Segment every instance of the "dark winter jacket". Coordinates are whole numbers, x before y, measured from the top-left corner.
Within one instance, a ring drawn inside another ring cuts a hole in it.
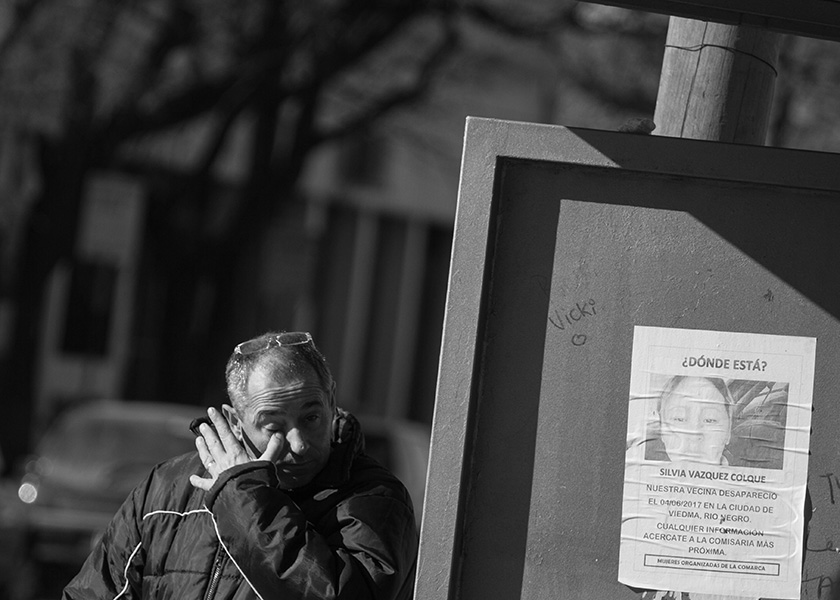
[[[208,493],[189,484],[190,474],[206,474],[196,452],[160,464],[128,497],[78,574],[64,590],[63,600],[124,600],[283,599],[408,599],[412,595],[418,539],[412,505],[405,487],[381,465],[365,455],[358,423],[345,412],[336,422],[337,437],[328,464],[308,486],[292,491],[280,491],[273,464],[262,460],[225,470]]]

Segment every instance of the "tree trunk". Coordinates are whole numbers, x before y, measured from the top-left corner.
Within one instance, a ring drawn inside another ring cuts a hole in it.
[[[60,260],[72,256],[78,223],[86,161],[86,143],[83,138],[76,142],[53,144],[43,141],[40,158],[43,177],[43,189],[28,219],[22,244],[19,266],[12,287],[12,302],[16,312],[12,337],[12,348],[9,366],[4,378],[6,415],[0,420],[0,438],[8,466],[30,450],[35,403],[40,327],[44,318],[42,308],[46,286],[53,269]]]

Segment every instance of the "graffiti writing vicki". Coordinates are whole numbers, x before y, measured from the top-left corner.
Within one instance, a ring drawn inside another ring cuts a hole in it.
[[[577,302],[575,306],[567,311],[554,309],[548,319],[554,326],[562,331],[587,317],[592,317],[597,314],[595,300],[590,298],[587,302]]]
[[[593,319],[597,314],[596,301],[591,298],[585,301],[577,302],[571,309],[553,309],[548,318],[549,322],[557,329],[561,331],[565,331],[574,327],[578,324]],[[579,332],[575,332],[571,337],[571,343],[575,346],[581,346],[585,344],[587,340],[587,336],[583,333]]]
[[[577,325],[590,321],[597,315],[596,301],[592,298],[578,302],[571,308],[550,309],[548,320],[554,328],[564,332],[568,330],[577,329]],[[533,276],[532,280],[547,299],[551,299],[550,287],[546,278],[539,276]],[[587,335],[580,331],[575,331],[570,338],[571,344],[576,347],[583,346],[587,341]]]

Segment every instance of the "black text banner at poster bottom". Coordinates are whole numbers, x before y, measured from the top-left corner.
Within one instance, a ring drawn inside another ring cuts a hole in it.
[[[646,554],[644,562],[645,566],[673,569],[726,573],[747,573],[779,576],[781,565],[777,563],[745,561],[721,560],[698,558],[689,558],[681,556],[674,556]]]

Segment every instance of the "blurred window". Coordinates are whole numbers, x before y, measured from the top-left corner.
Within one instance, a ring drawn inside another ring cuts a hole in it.
[[[381,186],[385,177],[385,141],[379,136],[371,132],[366,132],[346,140],[340,149],[339,167],[341,175],[345,181],[352,184],[375,187]]]
[[[107,355],[117,277],[117,269],[114,265],[102,262],[86,261],[79,260],[73,265],[62,345],[62,351],[68,354],[79,354],[97,356]]]

